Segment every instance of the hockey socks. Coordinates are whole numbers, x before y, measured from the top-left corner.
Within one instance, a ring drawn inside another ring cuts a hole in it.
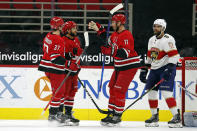
[[[158,101],[158,92],[154,90],[151,90],[148,95],[148,100],[150,108],[152,115],[156,114],[157,113]]]

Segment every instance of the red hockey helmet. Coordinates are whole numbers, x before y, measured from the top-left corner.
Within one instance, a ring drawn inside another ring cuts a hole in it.
[[[62,30],[64,34],[65,32],[66,34],[67,30],[69,30],[77,26],[77,24],[73,21],[68,21],[64,23],[63,29]]]
[[[126,19],[125,15],[121,14],[117,14],[112,17],[112,21],[116,21],[116,22],[120,21],[122,23],[120,24],[125,24],[126,23]]]
[[[58,27],[62,26],[64,23],[63,19],[59,17],[53,17],[50,22],[50,25],[52,29],[58,29]]]

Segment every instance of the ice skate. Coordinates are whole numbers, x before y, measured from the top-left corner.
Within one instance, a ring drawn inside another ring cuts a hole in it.
[[[159,123],[159,117],[158,113],[154,115],[153,114],[151,118],[145,121],[145,127],[159,127],[158,121]]]
[[[101,119],[100,123],[102,124],[100,125],[107,126],[107,123],[108,125],[111,120],[112,120],[113,114],[110,110],[110,112],[105,118]]]
[[[172,121],[171,119],[168,123],[168,126],[171,128],[182,128],[182,126],[183,128],[182,123],[180,115],[180,113],[178,110],[178,114],[174,115],[172,119]]]
[[[118,126],[120,124],[121,120],[121,114],[115,114],[112,118],[107,125],[108,126],[113,127],[114,126]]]
[[[64,117],[64,125],[67,126],[78,126],[80,121],[81,120],[76,119],[73,115],[73,113],[69,114],[65,114]]]
[[[48,119],[49,123],[49,126],[63,126],[63,122],[62,124],[63,120],[62,122],[62,117],[57,114],[54,115],[50,114],[49,115]]]

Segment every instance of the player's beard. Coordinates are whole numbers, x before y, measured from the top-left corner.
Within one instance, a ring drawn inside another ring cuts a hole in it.
[[[61,30],[60,35],[62,37],[65,35]]]
[[[120,25],[119,27],[116,23],[116,32],[118,32],[118,31],[120,27]]]
[[[160,36],[162,32],[160,31],[158,32],[154,32],[154,35],[156,35],[156,37]]]
[[[72,32],[69,34],[73,37],[77,36],[77,32],[76,34]]]

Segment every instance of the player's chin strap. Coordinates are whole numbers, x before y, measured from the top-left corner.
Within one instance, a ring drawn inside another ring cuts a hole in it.
[[[165,28],[163,26],[162,29],[159,35],[155,36],[158,38],[159,38],[163,35],[161,34],[164,34]]]
[[[153,89],[163,82],[164,81],[163,77],[159,82],[155,84],[152,88],[148,90],[137,99],[127,107],[126,107],[122,113],[123,113],[133,105],[140,100]]]
[[[162,30],[160,34],[156,36],[158,39],[162,37],[163,33],[163,32]]]

